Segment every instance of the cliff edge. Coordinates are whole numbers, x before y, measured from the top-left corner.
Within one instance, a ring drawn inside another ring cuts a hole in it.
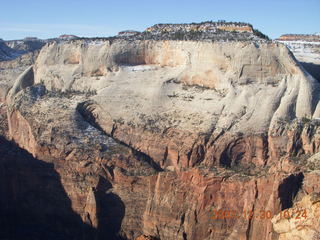
[[[101,39],[76,39],[64,42],[51,42],[42,48],[34,65],[19,76],[3,102],[7,113],[9,137],[38,160],[53,164],[69,199],[73,210],[89,230],[84,230],[88,239],[164,239],[168,240],[233,239],[258,239],[277,240],[282,233],[274,219],[282,211],[290,208],[303,197],[320,191],[319,166],[316,156],[320,149],[320,123],[319,82],[306,72],[283,44],[269,41],[259,36],[251,25],[239,23],[211,23],[198,24],[156,25],[141,33],[132,31],[113,38]],[[43,217],[47,225],[51,221],[51,217]],[[74,226],[83,226],[78,221]]]

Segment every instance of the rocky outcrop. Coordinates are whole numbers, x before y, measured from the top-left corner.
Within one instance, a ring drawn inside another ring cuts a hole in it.
[[[320,239],[320,220],[320,199],[319,194],[306,195],[300,202],[295,203],[293,207],[284,211],[283,211],[272,219],[273,224],[275,231],[280,233],[279,240],[293,239],[310,240]]]
[[[112,41],[119,39],[123,39],[128,41],[145,40],[163,40],[161,41],[170,40],[177,40],[202,41],[213,42],[242,41],[264,41],[269,40],[269,38],[256,29],[253,29],[252,25],[247,23],[237,22],[227,22],[222,20],[217,22],[210,21],[198,23],[176,24],[157,24],[148,28],[144,31],[140,32],[129,30],[120,32],[117,36],[107,38]],[[105,40],[106,38],[99,38]]]
[[[58,92],[47,92],[40,86],[28,88],[15,96],[15,104],[10,107],[9,119],[11,128],[18,131],[10,134],[18,143],[39,159],[53,163],[61,178],[62,183],[72,203],[72,209],[90,226],[96,227],[98,237],[116,238],[118,234],[127,239],[133,239],[143,234],[160,239],[255,239],[259,236],[265,236],[265,239],[277,239],[277,234],[273,233],[270,219],[259,218],[261,211],[269,211],[274,215],[290,204],[298,192],[318,191],[318,187],[313,184],[319,181],[319,175],[307,172],[301,180],[299,172],[291,176],[291,172],[300,169],[290,161],[281,160],[283,175],[274,169],[240,168],[227,170],[218,166],[209,168],[205,167],[189,168],[183,171],[172,172],[168,171],[163,172],[148,158],[141,153],[136,152],[104,135],[97,129],[88,124],[90,117],[81,111],[82,107],[76,107],[78,102],[82,102],[85,96]],[[236,218],[212,219],[217,210],[234,211],[240,215]],[[284,192],[280,190],[303,182],[306,186]],[[250,211],[255,211],[257,215],[253,220],[249,215]],[[298,165],[300,160],[294,160]],[[20,120],[15,120],[18,115]]]
[[[138,31],[130,30],[126,30],[124,31],[120,31],[118,34],[118,36],[131,36],[141,33]]]
[[[147,32],[167,32],[182,31],[180,30],[187,31],[203,31],[201,32],[217,31],[218,29],[228,31],[234,31],[243,32],[245,31],[253,33],[253,28],[251,24],[238,22],[227,22],[223,21],[215,22],[210,21],[208,22],[197,23],[183,24],[157,24],[153,26],[146,29]]]
[[[0,136],[0,223],[1,227],[0,234],[0,238],[5,239],[39,239],[43,238],[50,239],[93,239],[94,235],[94,229],[88,225],[82,222],[80,216],[75,213],[72,208],[73,203],[64,189],[60,176],[56,171],[53,164],[36,159],[29,153]]]
[[[31,39],[25,38],[27,39],[22,40],[2,41],[4,40],[0,39],[0,63],[1,65],[3,61],[10,61],[15,59],[21,56],[22,55],[39,50],[45,45],[46,41],[44,40],[35,39]]]
[[[43,40],[35,38],[26,38],[22,40],[15,40],[7,41],[5,42],[7,46],[8,46],[21,54],[24,54],[29,52],[33,52],[39,50],[46,44],[47,40]]]
[[[43,83],[50,89],[89,91],[97,90],[97,95],[93,97],[93,101],[83,105],[82,112],[98,124],[107,134],[132,147],[147,154],[162,168],[177,169],[193,166],[202,162],[207,166],[223,164],[227,166],[236,165],[247,165],[252,162],[259,166],[264,166],[269,158],[265,147],[272,144],[268,137],[281,121],[286,124],[298,117],[317,118],[320,113],[319,101],[317,93],[319,85],[313,78],[302,71],[284,46],[272,43],[212,43],[181,41],[143,41],[129,42],[121,40],[114,42],[107,41],[96,44],[92,42],[82,41],[63,44],[51,44],[42,50],[35,66],[35,83]],[[256,107],[259,101],[263,102],[263,108]],[[283,147],[281,151],[287,153],[287,148]],[[273,159],[279,158],[278,152]]]
[[[297,41],[314,42],[320,42],[320,35],[316,34],[284,34],[286,35],[282,35],[276,40],[281,41]]]
[[[13,59],[19,55],[15,50],[7,46],[3,40],[1,38],[0,41],[0,61],[5,61]]]
[[[18,93],[15,98],[15,104],[10,107],[11,128],[19,130],[12,135],[17,142],[39,159],[54,163],[55,169],[59,174],[65,190],[72,203],[72,208],[88,225],[96,228],[98,238],[117,239],[119,235],[126,239],[134,239],[142,235],[151,236],[157,239],[254,239],[262,235],[266,239],[277,239],[277,234],[272,231],[271,218],[266,218],[262,213],[269,211],[275,216],[280,210],[291,206],[295,197],[304,192],[308,193],[320,190],[314,183],[319,182],[318,166],[310,172],[301,169],[299,160],[285,162],[285,159],[279,161],[285,167],[276,169],[260,168],[237,168],[226,169],[222,167],[190,167],[182,171],[162,171],[146,156],[103,134],[98,126],[94,127],[87,122],[91,119],[81,111],[82,107],[75,107],[85,99],[84,94],[79,95],[44,91],[43,86],[35,86]],[[219,210],[236,212],[237,216],[227,218],[222,216],[218,218],[215,214]],[[20,113],[20,120],[15,122],[13,114]],[[255,217],[250,217],[251,210],[255,213]],[[18,135],[26,137],[17,139]]]
[[[313,35],[291,34],[289,35],[283,35],[275,40],[285,44],[289,48],[300,63],[304,68],[306,70],[314,77],[320,82],[320,36],[315,34]]]
[[[66,34],[65,38],[60,38],[43,40],[35,38],[26,38],[22,40],[0,41],[0,102],[4,102],[9,90],[11,89],[15,81],[26,69],[34,64],[41,48],[47,43],[54,41],[61,42],[70,40],[74,38]]]
[[[9,91],[12,87],[14,84],[16,79],[29,67],[34,64],[38,55],[39,51],[33,51],[35,52],[30,52],[17,57],[13,60],[7,61],[0,61],[0,102],[5,102],[5,100]]]
[[[60,34],[59,39],[66,40],[72,40],[77,39],[80,37],[73,35],[63,34],[65,35],[61,35]]]
[[[240,42],[206,41],[141,40],[136,35],[109,39],[82,39],[48,44],[41,51],[34,66],[21,75],[10,91],[7,112],[10,138],[30,153],[38,160],[53,164],[70,201],[72,209],[85,225],[94,230],[94,237],[98,239],[179,239],[183,240],[218,239],[256,239],[277,240],[280,234],[273,230],[272,217],[294,205],[295,201],[304,195],[319,191],[319,166],[316,155],[320,148],[320,131],[318,118],[320,113],[319,94],[320,84],[302,69],[284,45],[260,40]]]
[[[256,40],[266,38],[266,36],[258,35],[251,25],[246,23],[228,22],[222,21],[216,22],[212,22],[207,22],[198,23],[182,24],[157,24],[153,26],[148,28],[140,35],[144,35],[147,37],[150,35],[159,40],[160,39],[165,40],[166,38],[170,39],[189,40],[229,40],[236,40],[240,41],[247,40]]]
[[[10,104],[16,94],[22,90],[34,84],[34,76],[33,69],[31,66],[27,68],[16,80],[14,84],[8,93],[7,100],[8,103]]]
[[[57,93],[46,94],[44,87],[39,86],[26,89],[15,96],[15,104],[10,106],[8,111],[10,132],[12,139],[38,159],[46,162],[53,163],[61,178],[62,183],[72,203],[72,208],[87,225],[97,228],[97,234],[103,236],[116,237],[119,231],[124,209],[121,199],[116,194],[107,192],[111,186],[108,181],[113,179],[117,168],[129,175],[146,175],[154,173],[154,169],[138,155],[129,148],[118,143],[104,135],[84,121],[79,114],[75,111],[76,105],[84,96],[80,95],[75,98],[63,98]],[[109,221],[115,221],[113,228],[104,228]],[[64,122],[63,126],[57,118]],[[42,111],[41,116],[36,113]],[[113,209],[114,206],[119,206],[119,208]],[[47,106],[55,106],[53,109]]]

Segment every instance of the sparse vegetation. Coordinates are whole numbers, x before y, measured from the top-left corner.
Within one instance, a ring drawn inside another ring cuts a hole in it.
[[[301,121],[303,125],[307,124],[311,122],[311,119],[310,119],[306,117],[302,117]]]
[[[75,95],[85,95],[87,97],[93,96],[97,94],[97,91],[95,90],[79,91],[81,90],[68,89],[64,91],[60,89],[54,88],[50,91],[48,91],[49,96],[53,97],[68,98],[70,98],[69,99]]]
[[[122,125],[126,122],[125,121],[121,116],[119,119],[114,120],[114,122]]]
[[[175,92],[174,92],[171,94],[166,95],[170,98],[174,98],[180,96]]]
[[[294,164],[301,165],[305,165],[307,161],[307,159],[311,157],[311,155],[309,154],[303,154],[296,156],[291,156],[290,158],[290,162],[291,160]]]
[[[236,133],[237,137],[243,137],[244,135],[244,133],[242,132],[238,132]]]
[[[254,29],[254,34],[259,37],[263,39],[270,40],[270,38],[266,35],[261,32],[257,29]]]

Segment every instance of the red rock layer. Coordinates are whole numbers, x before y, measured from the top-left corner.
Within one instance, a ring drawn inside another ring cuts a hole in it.
[[[280,36],[277,40],[282,41],[304,41],[319,42],[320,40],[320,36],[318,35],[312,35],[296,34],[288,34]]]
[[[16,102],[20,103],[11,107],[8,116],[11,136],[17,143],[41,160],[53,163],[61,178],[61,182],[71,202],[72,209],[81,216],[83,222],[96,229],[98,239],[115,239],[120,235],[128,239],[134,239],[142,235],[163,239],[257,239],[261,238],[269,240],[277,239],[277,235],[272,228],[271,218],[265,218],[265,212],[270,212],[271,216],[278,214],[280,210],[292,206],[294,198],[309,192],[320,191],[320,186],[316,184],[320,179],[316,171],[306,171],[300,164],[294,164],[292,158],[304,154],[316,153],[319,149],[319,129],[315,123],[298,123],[290,128],[285,126],[272,131],[268,135],[252,136],[233,136],[227,133],[214,136],[196,138],[183,132],[166,133],[162,135],[117,123],[110,122],[107,117],[102,117],[94,104],[79,105],[77,109],[83,118],[70,107],[71,100],[46,97],[35,104],[26,95]],[[99,131],[90,127],[88,121],[122,143],[106,146],[113,151],[106,151],[93,142],[99,137]],[[231,211],[237,213],[237,217],[213,219],[217,210]],[[60,103],[55,105],[55,110],[36,107],[51,101]],[[174,166],[177,171],[160,171],[167,166]],[[86,143],[73,144],[83,138]],[[53,119],[64,119],[64,122],[54,122]],[[92,128],[90,134],[82,129]],[[42,114],[35,119],[37,110]],[[44,130],[50,128],[50,132],[45,134]],[[255,213],[253,217],[249,217],[251,212]],[[71,136],[78,140],[70,140]],[[250,163],[256,166],[250,168]]]

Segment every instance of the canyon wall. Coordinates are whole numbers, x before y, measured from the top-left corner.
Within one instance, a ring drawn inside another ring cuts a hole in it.
[[[302,68],[284,45],[265,41],[230,42],[130,40],[121,39],[77,40],[49,43],[41,51],[34,66],[28,70],[33,72],[32,82],[27,71],[19,78],[6,96],[9,137],[39,161],[53,165],[66,195],[60,195],[71,201],[65,211],[73,210],[75,218],[68,219],[68,223],[75,226],[85,226],[83,239],[179,239],[183,240],[226,239],[262,239],[275,240],[283,237],[280,228],[274,227],[271,219],[303,197],[320,191],[318,154],[320,147],[320,124],[319,83]],[[218,210],[236,213],[232,216],[219,215]],[[0,170],[7,171],[5,164]]]
[[[319,34],[309,35],[296,34],[296,35],[293,34],[289,35],[283,35],[275,40],[282,43],[286,45],[294,55],[303,67],[314,77],[320,82],[320,38]]]
[[[174,41],[142,41],[128,42],[120,40],[112,43],[108,41],[97,44],[83,41],[66,44],[51,44],[42,50],[35,66],[35,83],[43,83],[50,89],[86,91],[96,91],[97,95],[81,107],[82,114],[90,116],[94,115],[95,121],[106,133],[127,144],[147,154],[163,168],[176,169],[193,166],[202,162],[208,167],[223,163],[227,165],[254,163],[259,166],[266,165],[268,155],[264,150],[271,138],[270,134],[279,122],[288,123],[297,118],[306,117],[310,119],[319,117],[320,112],[319,97],[316,93],[319,89],[319,84],[309,75],[300,68],[286,48],[282,44],[241,42],[229,43],[213,43]],[[229,149],[242,148],[242,157],[230,157]],[[257,156],[253,160],[251,156]]]

